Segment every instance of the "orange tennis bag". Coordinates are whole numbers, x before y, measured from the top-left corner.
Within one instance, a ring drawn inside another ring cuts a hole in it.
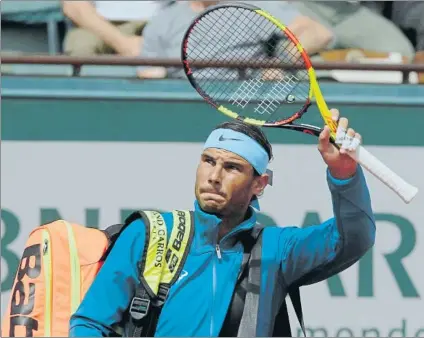
[[[143,219],[149,243],[149,249],[140,254],[140,261],[145,268],[140,274],[140,281],[149,280],[148,286],[156,298],[165,283],[168,289],[177,279],[176,277],[184,264],[193,234],[193,218],[190,211],[174,210],[172,230],[169,237],[155,234],[166,233],[167,226],[160,212],[143,210],[132,213],[123,224],[115,224],[103,230],[99,230],[60,220],[38,227],[30,233],[15,278],[8,307],[4,315],[2,326],[2,337],[69,337],[69,322],[72,315],[77,309],[117,239],[125,227],[137,219]],[[155,264],[156,255],[148,255],[147,252],[159,252],[165,253],[173,269],[168,273],[163,274],[165,264]],[[123,334],[126,323],[121,323],[114,326],[115,333]],[[151,321],[158,312],[147,310],[143,315]],[[176,249],[167,244],[179,241],[180,249]],[[162,244],[166,250],[159,250]],[[139,286],[145,288],[143,281]]]
[[[15,278],[8,307],[3,317],[2,332],[2,337],[30,337],[69,336],[69,322],[71,315],[75,312],[102,265],[105,257],[124,226],[120,224],[111,226],[105,230],[99,230],[61,220],[38,227],[31,232],[26,244]]]

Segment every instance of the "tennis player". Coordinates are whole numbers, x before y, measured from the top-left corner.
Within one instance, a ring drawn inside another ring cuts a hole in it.
[[[258,203],[256,196],[262,194],[270,179],[267,173],[268,162],[272,157],[272,149],[266,137],[259,128],[234,120],[222,124],[212,131],[206,141],[197,170],[194,209],[195,225],[194,237],[187,260],[177,282],[172,286],[155,330],[155,336],[218,336],[228,331],[224,324],[233,298],[233,292],[242,262],[243,248],[238,235],[252,228],[256,224]],[[323,223],[305,228],[269,226],[263,230],[261,277],[256,336],[272,336],[275,317],[279,302],[286,296],[288,287],[300,281],[307,284],[330,277],[354,264],[373,246],[375,238],[375,226],[368,188],[361,168],[346,152],[353,152],[361,142],[361,136],[349,127],[347,118],[339,118],[338,110],[332,110],[333,118],[340,121],[337,142],[342,146],[340,151],[329,142],[329,130],[327,126],[319,137],[318,149],[327,167],[326,177],[332,198],[334,216]],[[138,281],[137,263],[145,244],[145,231],[139,219],[127,228],[119,238],[100,272],[70,322],[70,336],[114,336],[112,327],[124,319]],[[165,221],[172,221],[170,213],[164,213]],[[284,278],[282,283],[275,282],[281,274]]]

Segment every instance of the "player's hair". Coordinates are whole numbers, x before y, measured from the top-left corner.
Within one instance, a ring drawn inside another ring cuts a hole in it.
[[[238,120],[232,120],[230,121],[224,122],[218,125],[215,129],[230,129],[234,131],[243,133],[253,139],[261,145],[268,154],[269,162],[273,158],[272,147],[265,134],[260,128],[254,125],[248,124],[242,121]]]

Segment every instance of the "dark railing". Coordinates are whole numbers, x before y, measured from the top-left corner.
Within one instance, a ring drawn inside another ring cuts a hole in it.
[[[60,65],[71,65],[73,68],[73,75],[78,76],[80,69],[83,65],[98,65],[121,66],[143,66],[182,67],[182,60],[175,59],[143,58],[133,58],[117,56],[74,57],[68,56],[55,56],[39,55],[15,56],[10,55],[1,57],[2,64],[27,64]],[[361,70],[384,71],[401,71],[404,79],[407,79],[410,72],[424,72],[424,64],[386,64],[338,62],[314,62],[313,67],[317,70]],[[279,68],[283,69],[290,68],[302,68],[302,65],[284,64],[277,60],[268,60],[265,62],[259,62],[253,61],[244,63],[215,61],[198,61],[190,65],[197,68],[213,67],[220,68],[234,68],[238,69],[253,68]]]

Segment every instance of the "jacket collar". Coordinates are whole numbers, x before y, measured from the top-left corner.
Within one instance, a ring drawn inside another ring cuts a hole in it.
[[[196,248],[199,251],[209,251],[212,247],[214,250],[217,244],[224,249],[229,249],[234,246],[236,239],[236,235],[244,231],[252,229],[256,223],[257,219],[257,215],[255,209],[250,206],[250,217],[234,228],[217,243],[218,231],[222,219],[212,214],[210,214],[202,210],[196,199],[194,206],[195,228],[195,242],[197,243]],[[203,250],[207,248],[209,250]]]

